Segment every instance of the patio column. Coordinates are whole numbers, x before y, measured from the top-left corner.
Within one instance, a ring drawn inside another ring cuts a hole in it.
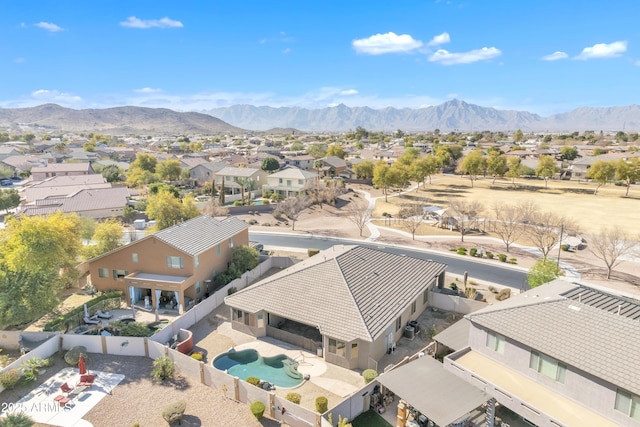
[[[153,306],[156,308],[154,309],[159,309],[159,304],[162,290],[155,290],[155,300]]]

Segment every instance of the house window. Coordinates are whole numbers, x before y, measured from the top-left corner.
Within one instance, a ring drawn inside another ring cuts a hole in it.
[[[107,278],[109,277],[108,270],[109,269],[103,268],[99,268],[98,270],[98,274],[99,278]]]
[[[262,328],[264,327],[264,315],[262,314],[257,314],[257,327]]]
[[[345,357],[345,343],[341,341],[333,339],[329,339],[329,353],[335,354],[338,356]]]
[[[196,287],[196,294],[198,294],[199,295],[201,291],[201,282],[199,281],[197,281],[195,285]]]
[[[564,383],[566,375],[566,365],[551,357],[535,351],[531,351],[530,362],[530,368],[552,379],[561,383]]]
[[[411,307],[411,314],[414,314],[416,311],[417,305],[417,301],[413,301]]]
[[[279,184],[282,184],[283,183],[283,179],[281,178],[279,178]]]
[[[287,180],[287,184],[285,185],[290,186],[291,186],[291,182],[293,182],[291,180]]]
[[[429,290],[427,289],[426,289],[423,294],[423,304],[427,304],[428,302],[428,294]]]
[[[218,255],[219,257],[220,253],[220,245],[219,243],[216,247],[216,255]]]
[[[236,321],[243,322],[243,311],[241,310],[233,309],[232,314],[232,319]]]
[[[136,253],[132,253],[132,262],[134,263],[138,263],[138,254]]]
[[[172,268],[179,269],[183,269],[184,267],[184,260],[182,257],[172,256],[168,256],[166,257],[167,263],[167,267]]]
[[[615,409],[624,413],[633,419],[640,421],[640,396],[635,395],[620,389],[618,389],[616,394],[615,405]]]
[[[358,344],[356,343],[352,343],[351,346],[351,359],[358,359]]]
[[[233,238],[231,238],[233,237],[229,238],[228,243],[229,244],[229,248],[233,248],[234,244],[233,243]]]
[[[298,182],[299,185],[303,185],[303,180],[301,179],[299,179]]]
[[[229,176],[225,176],[225,181],[231,181],[231,177]]]
[[[198,268],[199,264],[199,258],[197,254],[194,258],[194,264],[195,268]]]
[[[115,270],[112,270],[114,280],[123,279],[128,273],[127,271],[123,270],[119,270],[113,269]]]
[[[401,316],[397,318],[396,323],[396,332],[397,332],[401,329],[402,325]]]
[[[505,336],[489,331],[487,334],[486,342],[486,346],[491,349],[497,352],[497,353],[504,354],[505,342]]]

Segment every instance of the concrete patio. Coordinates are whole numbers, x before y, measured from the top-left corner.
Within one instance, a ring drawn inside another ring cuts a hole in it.
[[[17,412],[26,414],[36,422],[50,425],[68,427],[85,427],[93,425],[82,419],[87,413],[116,387],[126,376],[114,373],[96,371],[90,371],[96,375],[93,385],[72,398],[66,405],[61,405],[53,398],[63,394],[60,389],[61,385],[66,383],[73,387],[77,384],[80,378],[77,368],[64,368],[15,403],[10,404],[5,408],[10,412]]]

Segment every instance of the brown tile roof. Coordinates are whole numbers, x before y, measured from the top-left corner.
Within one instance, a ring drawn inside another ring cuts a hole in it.
[[[317,326],[322,334],[346,341],[358,339],[373,341],[378,338],[413,301],[421,295],[434,278],[447,269],[444,264],[386,252],[359,246],[335,246],[226,298],[225,302],[230,306],[254,313],[263,310],[306,324]]]

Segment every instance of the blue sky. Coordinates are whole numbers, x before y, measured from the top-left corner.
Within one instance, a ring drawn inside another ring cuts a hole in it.
[[[242,1],[28,1],[3,3],[0,18],[0,107],[25,107],[51,102],[73,108],[97,108],[127,105],[169,108],[182,111],[199,111],[220,106],[243,104],[320,108],[343,103],[349,106],[416,108],[433,105],[455,98],[483,106],[530,111],[544,115],[567,111],[580,106],[606,106],[638,104],[640,92],[640,2],[636,0],[536,1],[521,0],[335,1],[246,0]]]

